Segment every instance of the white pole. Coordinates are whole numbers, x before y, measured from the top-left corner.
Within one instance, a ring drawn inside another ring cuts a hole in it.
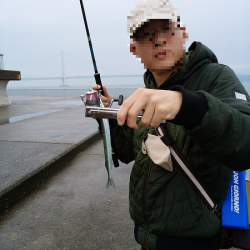
[[[64,53],[62,50],[61,55],[62,69],[62,79],[63,85],[61,86],[65,86],[66,81],[65,74],[64,58]]]

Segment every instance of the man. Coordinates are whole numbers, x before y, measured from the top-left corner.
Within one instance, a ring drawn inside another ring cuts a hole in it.
[[[147,71],[144,76],[146,88],[139,89],[127,98],[119,110],[117,122],[110,121],[111,128],[112,146],[118,157],[121,161],[127,163],[135,160],[130,179],[130,214],[135,223],[134,233],[136,241],[145,249],[154,250],[177,249],[219,249],[220,219],[215,213],[211,213],[195,191],[174,164],[172,173],[157,165],[146,155],[141,151],[142,139],[149,133],[154,135],[154,128],[159,126],[161,121],[167,121],[164,126],[178,147],[199,176],[217,203],[219,212],[223,202],[226,197],[232,174],[232,170],[241,171],[249,168],[250,164],[249,150],[250,146],[250,98],[234,73],[229,67],[219,64],[217,59],[213,52],[200,42],[194,42],[186,54],[185,45],[188,36],[185,29],[181,24],[174,8],[169,2],[162,0],[146,0],[138,2],[128,18],[131,40],[130,50],[136,57],[140,58]],[[106,107],[111,102],[105,86],[103,100]],[[140,123],[135,118],[144,109],[144,114]]]

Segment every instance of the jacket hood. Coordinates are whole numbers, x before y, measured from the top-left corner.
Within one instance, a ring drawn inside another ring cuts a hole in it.
[[[205,64],[212,63],[218,63],[218,61],[216,55],[206,46],[200,42],[193,42],[191,46],[189,47],[187,55],[188,55],[188,59],[184,63],[184,67],[180,67],[182,68],[176,73],[172,73],[170,77],[158,88],[161,89],[167,89],[173,85],[178,81],[178,84],[180,84],[180,81],[184,81],[186,80]],[[144,75],[144,82],[147,88],[156,88],[151,84],[155,85],[155,81],[152,73],[148,70]],[[186,56],[185,54],[184,57]]]
[[[189,47],[188,51],[194,51],[192,58],[191,57],[188,63],[188,68],[191,69],[197,65],[197,63],[199,67],[199,64],[204,65],[202,64],[210,62],[213,63],[218,63],[218,60],[215,54],[206,46],[200,42],[193,42],[191,46]],[[201,63],[202,62],[204,63]]]

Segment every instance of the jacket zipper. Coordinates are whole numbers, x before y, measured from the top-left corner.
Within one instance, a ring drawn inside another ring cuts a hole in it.
[[[151,161],[148,171],[148,175],[146,184],[145,193],[145,205],[144,203],[145,209],[145,216],[148,226],[148,230],[146,238],[146,249],[148,250],[148,248],[147,244],[150,230],[150,225],[147,219],[146,206],[146,202],[147,192],[148,184],[149,176],[152,165],[152,161]],[[197,47],[196,45],[196,48],[192,56],[189,61],[190,62],[193,58],[197,50],[198,45]],[[168,79],[166,80],[168,80],[174,77],[177,73],[175,73]],[[156,89],[159,89],[160,85],[159,87]]]
[[[167,81],[174,77],[177,73],[176,71],[173,75],[168,78],[167,78],[166,82]],[[159,89],[162,84],[161,85],[156,88]],[[165,83],[165,82],[164,81],[164,83]]]
[[[146,249],[148,250],[147,244],[148,240],[149,233],[150,229],[150,225],[147,219],[146,204],[147,190],[148,186],[149,176],[152,165],[152,161],[151,160],[150,165],[148,171],[148,175],[146,183],[145,194],[145,205],[144,203],[145,209],[144,208],[145,212],[145,216],[148,226],[148,230],[146,238]]]

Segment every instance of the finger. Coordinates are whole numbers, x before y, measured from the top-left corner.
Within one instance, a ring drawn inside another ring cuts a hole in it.
[[[145,109],[144,113],[141,119],[141,122],[143,126],[146,129],[148,129],[152,126],[150,125],[155,112],[155,107],[152,105],[147,105]]]
[[[106,97],[102,95],[101,98],[102,98],[102,102],[104,105],[104,102],[108,103],[108,101],[107,97]]]
[[[159,116],[155,115],[154,115],[150,124],[150,127],[157,128],[160,126],[161,120]]]
[[[136,100],[129,110],[126,118],[127,122],[127,125],[132,128],[137,129],[137,117],[141,110],[145,109],[145,108],[147,104],[147,99],[145,95],[143,94],[141,94]]]
[[[109,103],[107,102],[103,102],[104,107],[109,107]]]
[[[102,101],[103,102],[107,102],[107,98],[105,96],[101,95]]]
[[[163,120],[162,115],[161,111],[160,113],[159,110],[155,109],[155,111],[150,122],[149,126],[152,127],[156,128],[159,127],[161,120]]]
[[[107,91],[107,89],[104,85],[103,88],[104,95],[105,97],[109,97],[109,95]]]
[[[102,87],[100,85],[94,84],[93,86],[92,84],[92,89],[95,90],[100,89]]]
[[[136,90],[132,95],[125,100],[119,109],[117,115],[117,120],[119,125],[121,126],[123,125],[128,114],[128,112],[131,107],[138,98],[139,97],[141,93],[140,94],[138,90]]]

